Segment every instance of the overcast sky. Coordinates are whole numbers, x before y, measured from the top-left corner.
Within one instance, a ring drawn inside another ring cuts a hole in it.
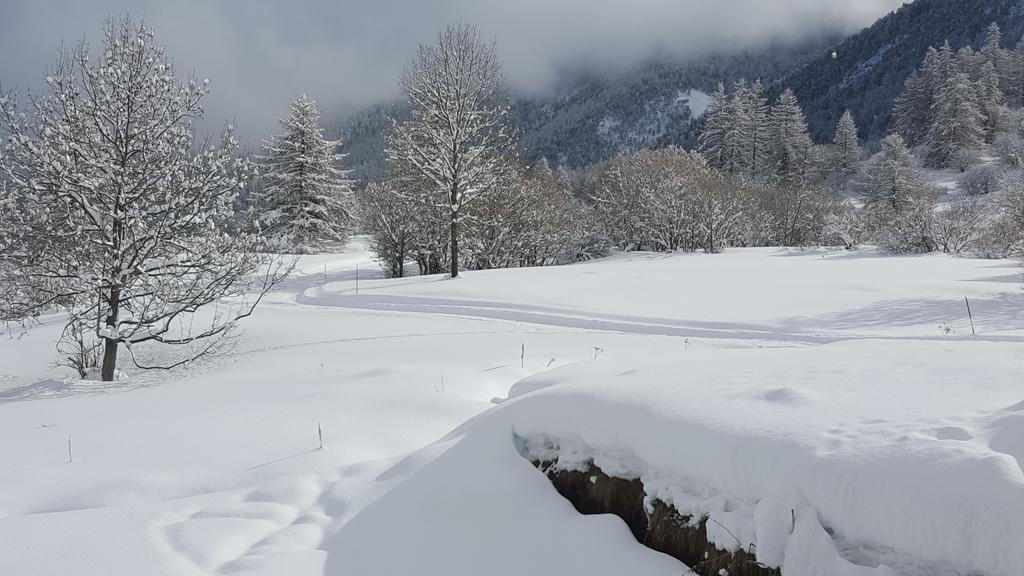
[[[181,70],[211,79],[212,92],[206,103],[207,123],[216,125],[234,117],[244,140],[258,140],[275,128],[275,118],[284,113],[291,98],[303,90],[318,101],[325,116],[338,116],[395,96],[399,71],[408,63],[417,44],[431,41],[439,28],[457,19],[478,24],[487,35],[496,37],[510,86],[518,90],[536,92],[551,86],[561,68],[585,64],[616,71],[656,52],[689,55],[722,47],[743,46],[827,29],[858,30],[901,4],[900,0],[183,0],[0,0],[0,82],[6,90],[38,86],[59,45],[72,43],[84,37],[96,43],[104,17],[127,14],[145,18]]]

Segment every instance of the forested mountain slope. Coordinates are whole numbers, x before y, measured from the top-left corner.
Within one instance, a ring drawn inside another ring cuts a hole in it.
[[[905,80],[920,64],[928,47],[941,45],[947,39],[955,49],[967,45],[980,46],[988,26],[995,21],[1003,31],[1003,45],[1009,48],[1019,41],[1024,31],[1024,0],[916,0],[883,18],[870,27],[856,34],[781,77],[779,84],[793,89],[804,109],[812,136],[821,141],[828,139],[844,109],[851,110],[865,140],[876,141],[888,132],[893,99],[902,91]]]
[[[754,50],[706,55],[688,62],[666,57],[653,59],[624,73],[605,75],[584,71],[567,72],[558,88],[544,96],[514,96],[514,114],[522,136],[524,159],[529,165],[546,157],[552,165],[584,166],[608,159],[620,153],[672,145],[694,147],[705,100],[720,80],[728,85],[737,78],[762,79],[772,100],[787,87],[792,88],[805,112],[811,134],[820,143],[829,139],[842,112],[850,108],[864,141],[877,141],[889,131],[893,99],[903,90],[904,81],[920,63],[928,47],[950,41],[954,48],[981,45],[987,27],[994,21],[1002,28],[1004,46],[1013,47],[1024,34],[1024,0],[917,0],[885,16],[870,27],[844,39],[826,33],[796,44],[780,42]],[[355,179],[363,181],[381,178],[383,170],[383,134],[390,126],[387,115],[395,110],[392,105],[379,105],[336,124],[334,134],[342,138]]]

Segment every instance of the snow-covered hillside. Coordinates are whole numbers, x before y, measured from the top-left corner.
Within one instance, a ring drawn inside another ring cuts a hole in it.
[[[862,252],[737,250],[714,256],[633,254],[567,267],[471,272],[454,282],[437,276],[382,280],[363,241],[357,239],[343,254],[303,257],[297,274],[247,321],[246,331],[229,354],[171,372],[134,373],[116,383],[75,382],[51,366],[57,321],[0,340],[0,575],[106,574],[678,574],[686,570],[678,561],[640,546],[615,516],[581,516],[523,456],[558,458],[563,467],[597,464],[606,472],[642,478],[650,496],[713,518],[785,573],[1021,574],[1024,561],[1014,543],[1024,537],[1024,412],[1024,297],[1017,263],[941,256],[894,257]],[[713,535],[724,547],[735,546],[724,532]],[[967,317],[965,297],[970,300],[976,336]]]

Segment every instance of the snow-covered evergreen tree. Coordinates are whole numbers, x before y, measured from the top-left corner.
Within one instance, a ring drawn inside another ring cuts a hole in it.
[[[940,70],[939,61],[941,57],[939,51],[934,48],[929,48],[920,69],[916,71],[906,80],[903,92],[895,99],[893,111],[893,121],[894,131],[902,136],[908,144],[915,146],[924,141],[927,136],[932,117],[932,109],[936,87],[940,81]]]
[[[1003,36],[999,26],[993,22],[989,27],[986,34],[986,39],[980,53],[983,62],[991,63],[998,81],[998,88],[1004,96],[1012,94],[1014,87],[1013,83],[1014,71],[1014,60],[1012,51],[1002,48],[1002,40]]]
[[[878,244],[887,249],[898,253],[931,251],[936,247],[933,232],[934,216],[934,195],[914,163],[913,159],[902,138],[894,134],[882,140],[882,156],[866,169],[862,193],[870,229]]]
[[[831,167],[844,182],[856,171],[861,152],[857,127],[850,111],[846,110],[838,122],[831,149]]]
[[[708,106],[705,112],[703,128],[699,138],[699,149],[710,165],[717,169],[725,169],[725,149],[726,135],[729,130],[729,99],[723,83],[719,82],[715,91],[712,95]]]
[[[314,101],[302,93],[291,103],[288,115],[279,121],[284,131],[264,144],[263,155],[260,159],[263,182],[262,190],[253,201],[259,225],[272,248],[283,251],[304,253],[322,250],[326,244],[346,241],[353,228],[355,219],[353,195],[347,173],[338,166],[344,156],[337,152],[340,143],[326,139],[320,124],[320,117]]]
[[[984,45],[981,51],[985,58],[995,64],[997,59],[1000,57],[999,54],[1002,49],[1002,33],[997,23],[993,22],[988,28],[986,32],[986,37]]]
[[[412,175],[418,182],[427,186],[420,196],[426,205],[447,209],[450,221],[450,273],[453,278],[458,276],[460,261],[459,240],[464,208],[490,192],[502,177],[515,142],[509,122],[509,110],[503,89],[501,66],[494,45],[485,42],[477,28],[462,24],[449,26],[440,32],[435,45],[420,47],[413,65],[404,72],[401,81],[402,90],[411,108],[410,117],[395,122],[386,148],[389,160],[399,173]],[[439,196],[444,198],[443,204],[437,204]]]
[[[542,157],[533,168],[532,171],[534,174],[546,176],[553,176],[554,173],[548,160],[547,157]]]
[[[978,103],[983,120],[982,129],[985,143],[992,144],[1000,127],[1004,109],[1004,94],[1000,86],[1001,82],[1000,77],[993,62],[987,60],[980,63],[976,84]]]
[[[780,182],[796,182],[806,180],[810,175],[814,166],[814,158],[812,152],[813,144],[809,134],[803,112],[792,90],[786,89],[779,97],[770,114],[771,134],[768,152],[768,162],[773,178]]]
[[[723,160],[721,169],[726,174],[732,176],[744,176],[749,175],[750,171],[749,161],[751,157],[749,153],[751,128],[751,117],[747,108],[749,101],[748,94],[749,90],[746,80],[741,79],[734,82],[732,95],[727,110],[726,130],[723,136]]]
[[[1018,64],[1015,54],[1001,47],[1001,31],[994,23],[988,30],[984,46],[977,52],[967,45],[955,53],[948,41],[939,48],[929,48],[921,67],[907,81],[903,92],[895,101],[893,111],[894,128],[910,145],[927,144],[926,160],[930,166],[941,167],[956,165],[963,168],[980,145],[993,143],[1004,129],[1008,103],[1017,101],[1018,84],[1024,85],[1024,79],[1018,81]]]
[[[208,92],[206,81],[177,82],[173,65],[149,30],[126,19],[106,25],[102,52],[92,59],[85,44],[63,53],[47,79],[47,94],[32,101],[30,110],[20,114],[7,98],[0,107],[0,129],[9,135],[1,161],[11,192],[20,209],[9,215],[19,231],[14,248],[0,254],[0,274],[13,271],[4,282],[15,287],[12,298],[0,298],[0,318],[24,318],[57,308],[67,313],[69,329],[87,328],[103,345],[101,379],[108,381],[115,378],[119,348],[125,347],[138,367],[169,367],[217,350],[238,321],[251,313],[261,297],[288,271],[255,251],[260,239],[247,234],[228,234],[234,219],[233,204],[247,176],[250,162],[236,155],[237,146],[229,130],[219,145],[196,146],[191,119],[201,116],[201,100]],[[145,361],[147,345],[168,344],[180,353],[156,366]],[[215,305],[227,297],[238,297],[234,304]]]
[[[896,211],[902,210],[926,188],[926,183],[902,137],[894,134],[883,139],[881,143],[882,151],[879,159],[866,167],[862,189],[862,194],[865,204],[869,206],[886,204]]]
[[[731,97],[721,83],[713,95],[708,109],[705,113],[704,129],[700,137],[700,149],[711,166],[730,176],[754,180],[764,177],[771,167],[768,151],[772,135],[770,115],[762,84],[759,80],[750,85],[744,78],[734,82]]]
[[[742,107],[746,120],[746,126],[747,133],[743,141],[748,159],[746,163],[748,176],[753,179],[757,179],[763,176],[770,169],[768,153],[772,123],[769,114],[768,102],[764,95],[764,90],[761,81],[757,79],[741,97],[743,101]]]
[[[975,85],[966,72],[955,71],[947,77],[934,96],[932,120],[927,139],[927,161],[930,166],[943,167],[953,164],[961,154],[979,147],[984,141],[984,116],[980,108]]]
[[[1008,58],[1009,62],[1007,76],[1009,80],[1010,87],[1008,93],[1014,95],[1014,101],[1017,106],[1024,107],[1024,37],[1018,43],[1012,53]]]

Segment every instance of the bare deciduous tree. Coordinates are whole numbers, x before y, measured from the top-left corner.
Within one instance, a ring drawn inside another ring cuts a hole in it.
[[[399,172],[410,173],[433,188],[422,193],[422,202],[436,207],[439,195],[446,199],[443,206],[450,214],[450,268],[452,278],[459,273],[459,228],[465,207],[487,193],[500,179],[512,150],[514,141],[508,120],[509,112],[503,86],[501,66],[493,44],[484,41],[476,27],[456,23],[439,32],[436,45],[420,46],[413,65],[402,74],[401,87],[412,109],[408,119],[394,123],[387,147],[389,161],[400,167]]]
[[[88,326],[103,343],[102,379],[115,378],[118,350],[122,343],[141,368],[170,368],[218,349],[239,318],[250,315],[259,299],[289,271],[285,262],[255,252],[258,239],[248,234],[229,235],[234,200],[247,176],[249,161],[236,155],[237,146],[228,129],[220,143],[196,143],[192,121],[203,113],[199,103],[207,92],[207,82],[192,79],[181,85],[175,78],[173,66],[148,29],[127,19],[106,24],[101,56],[91,61],[85,43],[63,53],[47,78],[47,94],[32,100],[27,114],[18,113],[8,98],[0,110],[0,125],[8,134],[3,160],[11,200],[17,208],[7,215],[19,232],[0,260],[7,292],[0,301],[1,317],[23,319],[56,308],[69,313],[69,329]],[[134,350],[145,342],[179,347],[174,359],[153,366],[140,362]]]

